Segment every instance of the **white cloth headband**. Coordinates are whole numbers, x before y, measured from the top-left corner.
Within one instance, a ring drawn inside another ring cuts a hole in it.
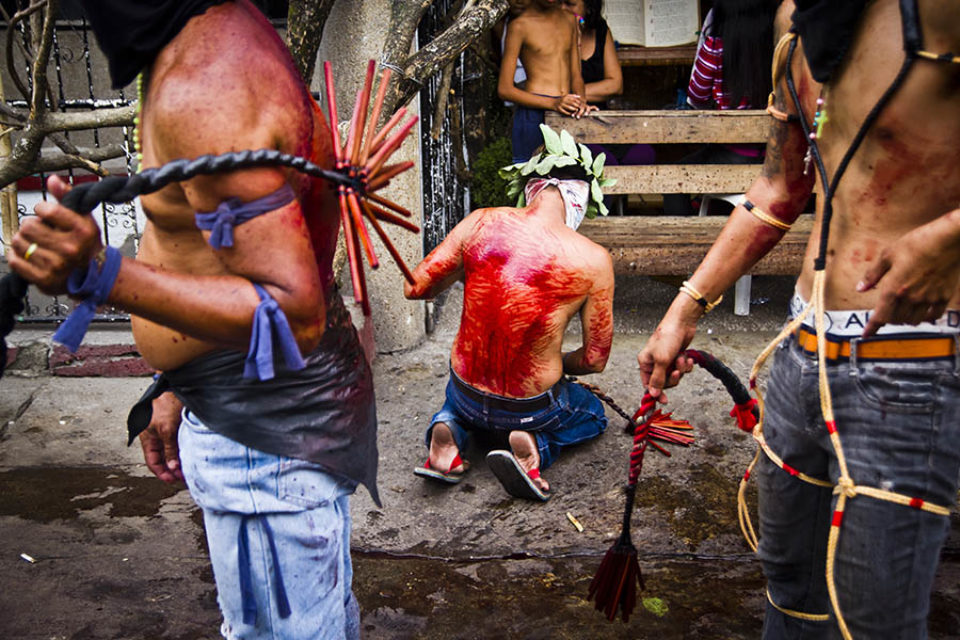
[[[583,180],[569,179],[562,180],[557,178],[536,178],[528,181],[524,189],[525,199],[528,204],[548,186],[557,186],[564,204],[566,217],[565,221],[567,226],[574,230],[579,227],[585,215],[590,192],[590,185]]]

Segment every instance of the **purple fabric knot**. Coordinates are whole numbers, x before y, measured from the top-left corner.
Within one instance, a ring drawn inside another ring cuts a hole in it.
[[[295,193],[289,184],[285,184],[274,192],[255,200],[245,203],[238,198],[231,198],[223,202],[212,212],[196,212],[195,221],[197,227],[202,230],[211,231],[209,243],[215,250],[224,247],[232,247],[234,243],[233,231],[234,227],[258,216],[277,209],[295,200]]]
[[[67,279],[67,289],[71,295],[82,299],[54,334],[53,340],[64,345],[73,353],[77,350],[95,314],[97,307],[105,302],[116,281],[122,261],[122,256],[116,248],[108,246],[105,250],[105,261],[99,269],[95,259],[91,259],[86,269],[75,269]]]
[[[305,364],[286,316],[275,300],[261,286],[253,284],[261,300],[255,311],[249,350],[245,361],[243,377],[248,379],[253,378],[268,380],[275,376],[273,350],[273,341],[276,337],[288,368],[292,370],[304,369]]]

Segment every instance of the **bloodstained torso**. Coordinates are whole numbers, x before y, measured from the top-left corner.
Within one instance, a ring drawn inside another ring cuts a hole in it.
[[[527,217],[523,210],[493,209],[478,223],[476,232],[464,248],[465,298],[460,327],[451,355],[453,370],[472,386],[491,393],[511,397],[529,397],[543,392],[558,381],[562,373],[561,346],[563,333],[569,319],[581,306],[590,290],[589,265],[573,251],[566,251],[570,246],[570,237],[562,238]]]

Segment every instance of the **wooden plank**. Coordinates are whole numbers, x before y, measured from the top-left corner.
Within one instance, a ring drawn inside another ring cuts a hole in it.
[[[617,178],[617,184],[603,189],[606,195],[622,194],[687,193],[693,194],[708,193],[743,193],[761,173],[761,165],[623,165],[606,167],[604,172],[605,178]]]
[[[644,275],[687,275],[693,273],[713,243],[727,220],[726,216],[684,217],[660,216],[627,216],[599,218],[584,221],[579,230],[584,235],[608,249],[613,257],[615,269],[618,273],[630,273]],[[751,270],[751,274],[774,275],[798,275],[813,224],[813,214],[803,214],[777,246]]]
[[[692,65],[695,59],[696,51],[696,43],[692,44],[664,47],[620,46],[617,50],[617,56],[621,66],[677,65]]]
[[[545,123],[556,130],[565,129],[579,142],[603,144],[627,144],[638,143],[661,144],[686,143],[766,143],[771,118],[764,110],[705,111],[687,110],[678,111],[666,110],[646,111],[598,111],[576,120],[553,112],[546,112]]]

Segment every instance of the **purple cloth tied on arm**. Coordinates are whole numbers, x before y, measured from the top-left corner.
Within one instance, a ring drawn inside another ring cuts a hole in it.
[[[245,203],[238,198],[231,198],[221,203],[215,211],[206,213],[198,212],[195,215],[196,226],[202,230],[212,231],[208,243],[215,249],[233,246],[233,227],[265,213],[272,211],[286,205],[295,200],[295,193],[289,184],[285,184],[274,192],[255,200]]]
[[[273,338],[276,337],[288,368],[292,370],[299,370],[305,368],[305,363],[285,314],[278,304],[261,286],[253,284],[261,300],[255,311],[249,350],[244,365],[243,377],[247,379],[256,378],[260,380],[269,380],[275,376],[273,354]]]
[[[70,295],[83,299],[54,333],[53,340],[67,347],[70,352],[76,352],[96,312],[98,306],[105,303],[116,281],[122,262],[122,256],[116,248],[108,246],[105,250],[105,258],[102,267],[92,258],[86,269],[75,269],[69,276],[66,283]]]

